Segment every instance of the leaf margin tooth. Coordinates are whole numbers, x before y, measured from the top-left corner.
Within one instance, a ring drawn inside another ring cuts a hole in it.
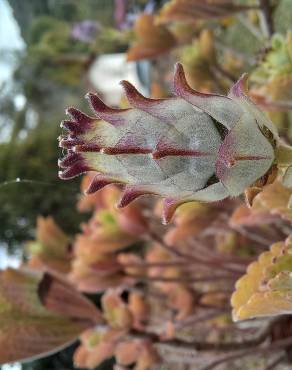
[[[121,181],[111,176],[98,173],[94,177],[91,181],[89,185],[84,192],[86,196],[87,195],[90,195],[98,191],[107,186],[112,184],[116,184],[121,183]]]

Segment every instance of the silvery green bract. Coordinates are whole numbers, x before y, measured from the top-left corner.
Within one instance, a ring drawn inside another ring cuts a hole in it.
[[[62,126],[70,132],[60,137],[60,146],[68,151],[67,155],[58,163],[61,168],[60,178],[69,179],[88,171],[96,171],[97,173],[86,193],[92,193],[111,183],[125,184],[125,189],[118,206],[123,207],[139,196],[145,194],[156,194],[164,197],[164,222],[168,221],[177,207],[185,202],[194,201],[212,202],[221,200],[230,196],[237,196],[259,179],[268,173],[275,159],[275,150],[278,140],[278,135],[272,123],[247,96],[245,90],[245,75],[233,86],[227,96],[200,93],[190,88],[187,83],[182,65],[177,64],[174,79],[174,89],[176,96],[165,99],[150,99],[143,96],[127,81],[122,82],[127,97],[131,106],[129,109],[113,109],[105,105],[97,95],[91,93],[87,96],[96,117],[90,117],[73,108],[66,110],[72,119],[62,121]]]

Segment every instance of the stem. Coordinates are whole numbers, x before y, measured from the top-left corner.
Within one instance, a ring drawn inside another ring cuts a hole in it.
[[[174,247],[170,246],[163,241],[160,237],[155,234],[150,232],[148,235],[149,239],[152,241],[156,242],[161,245],[160,246],[166,250],[170,253],[180,258],[186,259],[189,260],[193,260],[193,256],[189,254],[184,253],[178,250]]]
[[[263,348],[255,347],[243,351],[239,351],[235,353],[231,354],[225,356],[220,359],[214,361],[206,366],[200,368],[199,370],[212,370],[219,365],[226,362],[239,359],[243,357],[254,355],[262,354],[263,355],[268,355],[272,352],[274,352],[282,349],[283,350],[288,347],[292,346],[292,337],[291,337],[283,339],[274,342],[268,346]]]
[[[200,258],[192,254],[189,254],[182,252],[176,248],[167,244],[158,236],[152,233],[147,236],[153,241],[157,242],[162,247],[172,254],[178,257],[203,265],[212,267],[216,266],[217,269],[227,271],[236,275],[240,275],[244,270],[245,272],[245,267],[238,266],[239,263],[244,264],[248,262],[241,258],[237,258],[236,256],[228,257],[230,256],[215,256],[217,255],[208,256],[209,259],[204,258]],[[196,243],[196,247],[201,247],[203,254],[201,255],[206,255],[206,251],[208,250],[205,245],[200,245],[199,241],[194,240],[192,241]],[[228,264],[237,265],[235,266],[228,266]]]
[[[147,236],[152,240],[160,244],[160,246],[166,250],[170,253],[185,260],[187,259],[191,264],[191,260],[193,264],[198,263],[198,264],[213,267],[215,266],[217,270],[222,270],[226,272],[227,271],[235,275],[240,275],[240,272],[227,266],[221,265],[219,265],[225,262],[217,258],[216,260],[213,258],[209,260],[203,259],[193,255],[194,254],[189,254],[182,252],[174,247],[167,244],[158,236],[152,233]],[[206,252],[206,247],[205,250]]]
[[[240,274],[245,271],[246,267],[246,263],[241,257],[237,258],[234,256],[220,255],[213,250],[207,249],[207,247],[198,240],[194,239],[193,238],[192,243],[199,253],[199,255],[206,256],[209,260],[195,256],[196,260],[201,263],[207,263],[211,266],[215,266],[217,269],[220,268],[235,274]],[[244,266],[241,265],[244,263]]]
[[[234,277],[231,275],[218,275],[194,277],[190,276],[191,277],[185,276],[187,277],[177,277],[171,278],[173,277],[153,276],[146,276],[135,274],[133,274],[127,273],[126,276],[142,281],[166,282],[183,283],[194,283],[211,282],[221,280],[229,280],[234,281]]]
[[[183,261],[179,261],[157,262],[146,263],[148,262],[142,263],[144,262],[122,263],[121,266],[122,270],[134,268],[143,269],[159,268],[162,269],[172,267],[177,267],[184,274],[191,274],[194,270],[198,273],[200,273],[205,276],[210,274],[210,267],[203,264],[199,262],[193,261]],[[235,279],[241,276],[245,271],[239,273],[231,271],[231,272],[223,270],[222,273],[229,274],[230,278],[234,277]],[[127,270],[123,272],[128,273]]]
[[[250,230],[247,231],[244,227],[240,226],[237,226],[233,228],[240,234],[250,239],[251,240],[256,242],[261,245],[265,247],[269,247],[271,245],[271,241],[270,240],[265,238],[262,236],[255,233]]]
[[[121,266],[124,268],[149,268],[153,268],[157,267],[164,268],[171,267],[184,266],[188,267],[188,266],[193,264],[195,262],[191,261],[184,261],[178,260],[180,261],[171,260],[173,261],[161,262],[136,262],[130,263],[132,262],[126,263],[121,263]]]
[[[263,17],[263,24],[265,28],[265,31],[268,37],[271,38],[272,34],[273,36],[274,28],[272,14],[272,8],[269,0],[259,0],[260,7]]]
[[[258,335],[253,339],[242,342],[219,342],[215,343],[210,342],[196,341],[189,342],[182,339],[177,339],[161,340],[160,336],[152,332],[141,332],[133,329],[129,334],[134,337],[141,338],[148,338],[157,344],[172,346],[179,348],[188,349],[198,351],[231,351],[243,349],[248,349],[243,351],[238,351],[223,358],[226,359],[236,355],[235,359],[239,356],[243,357],[250,353],[255,353],[260,350],[264,353],[269,353],[270,349],[274,351],[277,349],[284,348],[292,344],[292,337],[272,343],[269,347],[262,348],[256,347],[264,342],[271,332],[272,327],[279,321],[279,317],[275,319],[270,321],[268,325],[264,329],[259,331]],[[226,361],[222,358],[215,361]],[[208,370],[212,367],[204,369],[204,370]]]
[[[285,358],[286,357],[285,354],[281,354],[280,356],[275,359],[262,370],[270,370],[274,369],[274,367],[281,363]]]
[[[191,316],[186,319],[182,321],[175,322],[175,325],[177,329],[181,329],[187,326],[189,327],[202,322],[206,321],[223,314],[229,312],[229,310],[220,308],[221,309],[215,309],[210,312],[209,312],[206,314]]]

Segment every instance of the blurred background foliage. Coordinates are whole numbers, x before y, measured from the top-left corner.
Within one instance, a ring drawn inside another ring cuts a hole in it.
[[[98,56],[105,53],[126,51],[129,43],[133,38],[132,30],[120,32],[115,28],[115,0],[41,0],[8,0],[19,27],[21,35],[25,43],[25,49],[8,56],[17,64],[12,80],[0,87],[0,164],[1,168],[0,177],[0,199],[2,206],[0,214],[0,242],[6,244],[12,251],[24,241],[32,236],[37,214],[53,215],[61,226],[68,232],[75,232],[80,222],[74,214],[73,206],[77,194],[78,180],[69,184],[59,183],[56,172],[56,164],[59,154],[56,150],[56,137],[60,134],[59,123],[64,117],[64,106],[75,106],[86,111],[84,99],[79,99],[92,87],[87,75],[88,69]],[[216,35],[225,45],[249,56],[251,60],[247,60],[245,67],[259,56],[261,44],[252,32],[248,32],[245,25],[239,22],[232,22],[225,27],[223,25]],[[278,32],[284,32],[292,21],[291,12],[285,11],[291,0],[277,1],[277,8],[275,12],[275,26]],[[132,0],[127,2],[127,8],[130,16],[142,10],[149,1],[141,0]],[[194,44],[187,47],[181,58],[194,60],[192,54],[197,52]],[[87,39],[82,38],[77,32],[83,33],[75,26],[89,20],[91,22],[85,31]],[[151,1],[157,8],[167,1]],[[34,181],[12,183],[17,178]],[[78,35],[73,35],[74,28]]]
[[[8,2],[12,8],[14,16],[19,26],[21,35],[25,43],[25,49],[9,56],[17,65],[12,80],[0,86],[0,97],[1,101],[0,112],[0,200],[1,204],[0,221],[0,242],[8,246],[11,252],[24,241],[32,237],[37,214],[53,215],[61,226],[68,232],[76,232],[80,221],[74,212],[74,205],[78,191],[78,182],[67,184],[61,183],[57,177],[57,159],[60,153],[56,150],[57,144],[56,138],[60,135],[59,123],[64,117],[64,107],[73,105],[82,108],[83,99],[79,99],[91,88],[85,72],[98,55],[107,52],[116,52],[125,50],[127,42],[118,39],[119,33],[114,31],[113,0],[87,0],[83,1],[69,0],[28,0],[12,0]],[[97,37],[95,42],[84,42],[72,37],[72,29],[76,23],[90,19],[97,23],[93,37]],[[18,178],[29,181],[11,183]],[[140,2],[135,0],[135,7],[140,7]],[[99,33],[99,24],[102,24],[102,32]]]
[[[23,244],[34,237],[36,219],[38,215],[52,215],[61,227],[68,233],[76,233],[84,216],[74,210],[79,191],[79,179],[68,184],[60,181],[57,174],[57,161],[60,156],[57,146],[57,138],[61,132],[59,125],[61,121],[65,117],[64,110],[66,106],[77,106],[86,110],[84,99],[80,99],[89,89],[93,89],[88,80],[86,72],[97,56],[109,52],[117,52],[126,51],[128,39],[120,38],[120,33],[114,29],[114,0],[8,0],[18,25],[21,36],[25,44],[24,50],[1,55],[16,65],[12,78],[0,86],[0,201],[1,205],[0,218],[0,247],[8,249],[9,254],[22,253]],[[49,357],[20,365],[23,370],[62,370],[73,369],[72,356],[77,344]],[[85,42],[72,37],[72,31],[75,25],[88,19],[96,24],[91,42]],[[145,5],[145,1],[132,1],[131,7],[138,10]],[[98,370],[105,370],[112,367],[112,361],[106,361]]]
[[[33,237],[37,215],[51,215],[67,233],[76,233],[84,216],[75,212],[75,205],[79,187],[79,179],[67,183],[59,182],[57,175],[57,160],[60,155],[56,139],[60,134],[59,124],[64,117],[64,106],[75,106],[86,111],[84,99],[79,99],[92,87],[86,73],[96,57],[105,53],[126,51],[129,42],[133,37],[131,30],[121,33],[115,28],[114,9],[114,0],[8,0],[19,27],[21,35],[25,43],[25,49],[8,56],[17,64],[11,81],[0,86],[0,201],[1,205],[0,218],[0,244],[8,248],[11,254],[17,251],[22,244]],[[252,58],[260,58],[261,43],[252,32],[248,32],[246,26],[238,21],[220,30],[217,36],[226,45],[250,57],[252,62]],[[22,370],[53,369],[64,370],[73,368],[72,360],[73,346],[53,356],[22,365]],[[284,35],[292,22],[292,13],[285,10],[291,6],[291,0],[280,0],[274,3],[277,7],[274,17],[275,29]],[[71,35],[76,24],[87,20],[94,23],[88,24],[87,35],[91,42]],[[128,0],[129,12],[136,12],[144,8],[148,1]],[[105,362],[99,370],[111,369],[111,362]],[[165,1],[152,1],[157,8]],[[196,52],[191,48],[190,53]]]

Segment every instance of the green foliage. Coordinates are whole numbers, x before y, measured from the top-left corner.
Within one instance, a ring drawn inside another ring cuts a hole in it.
[[[291,0],[280,0],[276,2],[277,6],[275,7],[274,18],[275,28],[277,32],[282,32],[280,33],[284,34],[288,31],[287,30],[291,29],[292,21],[292,13],[290,9],[291,7]],[[289,11],[286,10],[289,9]]]
[[[11,144],[1,144],[0,149],[0,165],[1,169],[0,180],[0,201],[2,205],[0,215],[0,240],[14,246],[32,237],[32,232],[34,228],[36,218],[39,214],[46,215],[53,215],[68,232],[76,231],[80,221],[74,213],[74,204],[76,200],[76,194],[78,187],[78,183],[70,185],[71,190],[68,191],[66,184],[61,184],[57,177],[56,168],[58,154],[55,149],[56,137],[59,128],[47,126],[30,131],[28,136],[25,140],[21,140]],[[5,185],[5,181],[15,180],[16,178],[32,180],[28,182],[18,182]]]

